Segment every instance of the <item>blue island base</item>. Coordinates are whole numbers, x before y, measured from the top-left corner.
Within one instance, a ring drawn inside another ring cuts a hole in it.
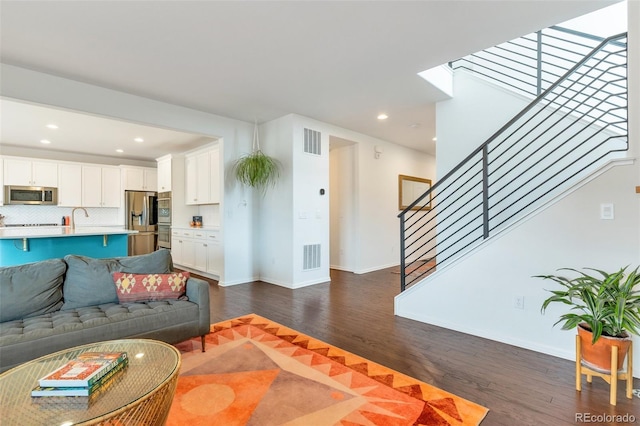
[[[13,239],[0,239],[0,266],[11,266],[55,258],[61,258],[69,254],[73,254],[97,258],[123,257],[128,255],[128,234],[113,234],[111,235],[96,235],[64,237]]]

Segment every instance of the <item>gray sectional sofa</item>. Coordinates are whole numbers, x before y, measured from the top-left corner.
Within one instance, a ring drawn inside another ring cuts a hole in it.
[[[22,265],[0,268],[0,372],[43,355],[75,346],[99,341],[128,338],[148,338],[174,343],[201,335],[204,351],[204,337],[210,329],[209,284],[205,281],[192,277],[187,280],[186,295],[176,299],[119,303],[112,272],[123,272],[141,274],[163,274],[173,272],[170,251],[162,249],[146,255],[105,259],[97,259],[74,255]]]

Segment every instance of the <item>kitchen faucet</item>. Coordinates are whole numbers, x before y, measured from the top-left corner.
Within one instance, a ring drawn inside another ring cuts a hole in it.
[[[79,209],[83,210],[85,214],[85,217],[89,217],[87,210],[83,207],[76,207],[72,209],[72,211],[70,221],[70,223],[71,229],[75,229],[75,224],[74,215],[76,210]]]

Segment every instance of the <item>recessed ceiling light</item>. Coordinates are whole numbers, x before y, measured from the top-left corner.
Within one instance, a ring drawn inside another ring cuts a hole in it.
[[[58,129],[58,126],[55,124],[47,124],[46,127],[50,129]]]
[[[431,140],[435,142],[437,141],[437,137],[435,137]]]
[[[44,139],[39,141],[41,142],[40,143],[44,144],[48,144],[52,143],[48,140]]]
[[[383,113],[381,115],[380,113],[377,117],[378,120],[384,120],[388,118],[388,115],[387,115]]]
[[[144,142],[144,139],[140,137],[138,137],[133,140],[136,142],[140,142],[138,143]]]
[[[116,152],[121,153],[125,152],[122,150],[124,149],[116,149]]]

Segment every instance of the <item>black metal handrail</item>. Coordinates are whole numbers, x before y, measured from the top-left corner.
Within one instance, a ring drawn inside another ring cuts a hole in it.
[[[409,206],[399,214],[401,243],[401,291],[421,280],[426,275],[529,212],[537,205],[545,202],[619,152],[628,150],[627,122],[626,33],[604,39],[547,87],[529,104]]]

